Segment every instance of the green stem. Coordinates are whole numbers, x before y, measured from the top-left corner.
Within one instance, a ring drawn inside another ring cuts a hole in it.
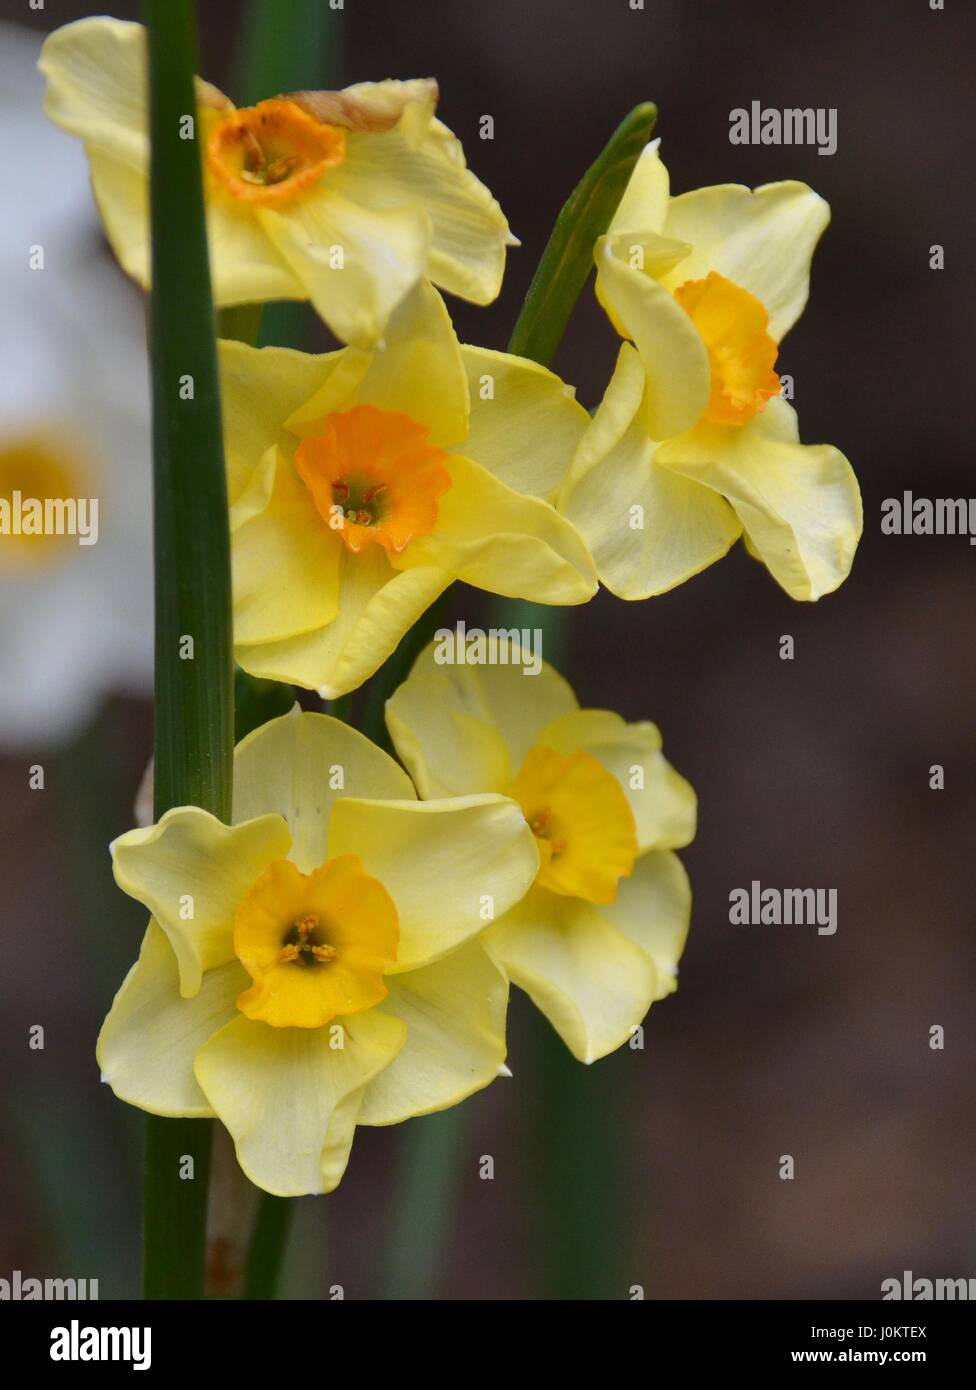
[[[250,1300],[273,1300],[276,1296],[294,1208],[294,1199],[278,1197],[262,1192],[248,1253],[244,1297]]]
[[[562,338],[570,316],[590,273],[595,242],[608,228],[640,153],[649,139],[658,115],[653,103],[641,103],[624,119],[596,161],[592,164],[560,212],[525,299],[508,347],[510,352],[549,366]]]
[[[189,0],[145,0],[149,44],[152,266],[151,326],[154,476],[154,556],[156,589],[155,818],[176,805],[198,805],[229,822],[231,809],[233,722],[229,542],[217,366],[198,140],[185,138],[187,117],[196,113],[193,77],[197,65],[193,8]],[[146,1298],[199,1298],[203,1295],[205,1230],[211,1122],[148,1117],[146,1141],[144,1287]]]

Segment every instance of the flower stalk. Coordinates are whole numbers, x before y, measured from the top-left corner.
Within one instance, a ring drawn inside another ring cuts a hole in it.
[[[233,707],[229,542],[218,378],[198,140],[194,138],[196,47],[192,0],[145,0],[149,42],[152,280],[151,309],[154,487],[154,556],[156,601],[155,818],[174,806],[196,805],[229,822],[232,796]],[[144,1290],[146,1298],[199,1298],[203,1295],[205,1231],[212,1122],[149,1116],[146,1126]]]

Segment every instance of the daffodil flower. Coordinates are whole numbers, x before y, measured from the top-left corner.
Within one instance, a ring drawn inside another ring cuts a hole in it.
[[[489,304],[499,293],[507,245],[516,244],[497,202],[466,166],[460,142],[434,115],[439,91],[434,80],[366,82],[338,92],[302,92],[273,96],[251,108],[237,109],[222,92],[198,79],[194,137],[201,141],[214,297],[218,306],[307,297],[339,339],[365,347],[378,339],[392,310],[422,276],[475,303]],[[54,32],[45,43],[40,64],[48,82],[46,110],[50,118],[85,142],[95,196],[112,246],[125,271],[145,287],[149,280],[146,34],[141,25],[100,17],[77,21]]]
[[[5,133],[5,197],[0,229],[0,295],[5,319],[0,352],[0,510],[9,514],[0,520],[0,746],[37,749],[75,737],[113,691],[147,695],[152,691],[152,578],[144,559],[152,544],[149,403],[144,362],[145,324],[140,300],[112,263],[98,251],[84,157],[76,144],[42,118],[42,84],[35,67],[41,39],[19,25],[0,24],[0,123]],[[83,545],[78,534],[18,533],[9,516],[18,494],[44,507],[85,507],[89,532]],[[91,524],[97,507],[97,542]]]
[[[235,653],[239,664],[252,674],[315,688],[326,699],[351,691],[375,671],[416,619],[455,578],[499,594],[555,604],[583,603],[598,587],[592,561],[578,530],[545,499],[556,490],[589,421],[570,389],[548,370],[521,358],[459,345],[442,300],[430,285],[420,285],[391,318],[383,346],[371,352],[350,348],[319,356],[223,341],[220,347],[232,537]]]
[[[386,1125],[453,1105],[492,1080],[503,1065],[507,982],[477,940],[492,913],[505,914],[536,877],[539,853],[517,805],[495,794],[421,803],[403,769],[362,735],[330,717],[296,710],[250,734],[235,750],[234,817],[229,827],[194,806],[171,810],[155,826],[123,834],[112,846],[116,882],[153,914],[138,958],[117,995],[99,1037],[97,1053],[103,1076],[119,1098],[157,1115],[219,1118],[233,1137],[241,1168],[256,1185],[283,1196],[333,1190],[345,1169],[356,1124]]]
[[[796,413],[782,396],[775,366],[780,343],[806,305],[812,252],[829,219],[828,205],[805,184],[789,181],[750,190],[738,185],[720,185],[670,197],[668,174],[654,142],[643,152],[609,230],[596,244],[597,294],[624,339],[612,380],[558,498],[558,507],[578,525],[590,545],[603,584],[623,599],[640,599],[669,590],[716,561],[743,535],[748,549],[795,600],[814,600],[836,589],[848,575],[862,527],[861,495],[848,460],[832,445],[801,446]]]
[[[673,850],[688,844],[695,834],[696,798],[690,786],[663,757],[660,732],[649,722],[629,723],[607,710],[581,709],[567,682],[546,662],[537,676],[524,673],[513,650],[511,663],[481,666],[438,664],[437,642],[422,652],[411,673],[387,704],[387,723],[397,751],[424,798],[499,792],[518,802],[537,842],[540,866],[532,889],[485,933],[484,944],[511,979],[529,994],[579,1060],[590,1063],[630,1040],[651,1004],[673,992],[690,916],[690,891],[685,871]]]

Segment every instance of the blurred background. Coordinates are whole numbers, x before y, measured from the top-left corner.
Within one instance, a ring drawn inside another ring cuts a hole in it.
[[[779,360],[792,377],[804,441],[834,441],[854,462],[865,497],[865,535],[849,582],[817,605],[793,604],[741,549],[670,595],[630,606],[604,594],[569,620],[561,663],[583,703],[658,722],[669,757],[700,793],[700,835],[684,856],[696,898],[680,989],[645,1020],[645,1045],[585,1068],[573,1062],[520,995],[513,1002],[509,1064],[514,1074],[454,1111],[387,1130],[359,1129],[347,1175],[336,1195],[301,1201],[287,1258],[285,1296],[481,1298],[626,1298],[637,1284],[648,1298],[877,1298],[887,1276],[975,1277],[976,932],[973,552],[964,537],[882,537],[880,502],[907,489],[931,498],[973,495],[973,64],[976,11],[957,0],[934,12],[924,0],[693,3],[689,0],[501,0],[347,0],[343,10],[281,2],[308,24],[297,87],[434,74],[441,84],[441,112],[520,236],[500,300],[486,311],[449,301],[461,338],[503,348],[558,208],[627,110],[652,98],[675,193],[709,183],[806,179],[831,202],[834,220],[816,256],[811,304]],[[92,1049],[99,1024],[139,945],[144,914],[113,888],[106,844],[126,827],[151,745],[151,561],[147,395],[141,298],[110,261],[91,205],[81,148],[43,121],[34,60],[44,29],[97,10],[70,2],[33,14],[23,0],[1,0],[0,103],[4,147],[0,492],[9,490],[12,465],[68,469],[75,494],[102,497],[98,546],[53,545],[31,571],[17,558],[0,572],[0,845],[3,1080],[0,1089],[0,1272],[99,1278],[103,1298],[138,1293],[141,1117],[100,1086]],[[259,81],[281,35],[261,33],[255,4],[200,4],[203,73],[240,101],[271,94]],[[837,888],[840,926],[832,938],[806,928],[729,926],[728,893],[750,883]],[[838,150],[730,145],[728,112],[756,100],[768,107],[836,107]],[[617,342],[587,288],[555,364],[589,408],[600,399]],[[305,308],[272,314],[268,331],[327,346]],[[490,621],[490,599],[459,587],[454,616]],[[45,273],[27,272],[25,246],[45,246]],[[932,244],[945,246],[945,270],[928,268]],[[44,1026],[45,1049],[28,1050],[28,1029]],[[945,766],[945,790],[929,789],[931,765]],[[137,19],[138,4],[107,4],[108,13]],[[795,637],[795,660],[779,659],[781,635]],[[494,140],[478,139],[482,115],[494,116]],[[494,1181],[478,1177],[484,1154],[495,1157]],[[932,1026],[946,1030],[943,1051],[928,1046]],[[795,1159],[794,1181],[778,1176],[785,1154]]]

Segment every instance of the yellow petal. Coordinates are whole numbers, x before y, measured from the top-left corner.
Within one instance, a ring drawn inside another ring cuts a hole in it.
[[[414,800],[417,795],[409,778],[393,759],[352,727],[327,715],[303,712],[296,706],[290,713],[265,723],[242,740],[234,751],[234,820],[243,821],[273,812],[286,820],[293,841],[289,857],[302,872],[310,873],[328,858],[328,820],[333,807],[342,796]]]
[[[538,887],[484,935],[485,945],[514,983],[527,992],[580,1062],[593,1062],[626,1042],[656,996],[658,987],[656,968],[647,954],[608,922],[606,909],[578,899],[559,896]]]
[[[603,710],[579,710],[564,715],[548,724],[538,735],[538,745],[569,757],[578,752],[588,753],[617,779],[629,803],[636,824],[639,851],[686,846],[695,836],[697,803],[693,787],[663,758],[661,734],[654,724],[645,721],[629,723],[614,712]]]
[[[848,460],[833,445],[799,445],[796,415],[787,402],[774,397],[763,412],[741,427],[704,426],[659,446],[655,462],[724,496],[734,506],[755,550],[778,583],[796,600],[814,600],[838,588],[850,571],[863,523],[860,491]]]
[[[498,295],[505,266],[505,247],[513,242],[504,214],[486,187],[467,169],[462,146],[447,127],[433,116],[428,92],[421,99],[406,104],[395,128],[381,132],[352,131],[347,135],[346,159],[333,176],[336,188],[351,200],[378,210],[416,204],[424,208],[430,219],[430,248],[426,275],[441,287],[475,303],[488,304]],[[383,100],[395,104],[401,96],[389,89],[403,84],[364,84],[346,91],[361,100],[377,101],[376,87],[384,86]]]
[[[517,805],[506,797],[490,795],[422,802],[388,802],[345,799],[335,804],[329,826],[329,856],[357,853],[367,873],[379,880],[390,894],[399,914],[400,938],[395,973],[411,970],[445,955],[482,930],[490,920],[501,916],[527,891],[538,871],[539,861],[534,839]]]
[[[229,827],[197,807],[181,807],[168,811],[156,825],[126,832],[112,843],[113,870],[120,889],[144,904],[167,934],[179,964],[181,992],[187,998],[198,992],[203,974],[233,957],[232,926],[237,907],[249,887],[271,861],[286,856],[292,843],[288,827],[279,815],[266,815]]]
[[[280,212],[264,206],[255,209],[257,220],[329,328],[343,341],[365,349],[374,345],[383,332],[391,313],[424,274],[428,243],[428,220],[421,205],[390,207],[377,211],[348,200],[335,190],[332,170],[321,183]]]
[[[442,567],[462,581],[498,594],[552,604],[579,604],[590,598],[597,588],[593,565],[579,532],[547,502],[518,493],[471,460],[454,454],[445,461],[453,481],[450,489],[440,500],[437,524],[428,535],[417,537],[393,562],[402,569],[430,566]]]
[[[369,353],[347,348],[341,367],[287,419],[288,429],[302,437],[320,432],[323,418],[331,412],[348,410],[361,403],[404,414],[430,429],[430,444],[443,449],[465,438],[468,427],[468,384],[457,338],[443,299],[429,283],[421,282],[407,295],[390,318],[381,344]]]
[[[829,205],[808,186],[793,180],[761,186],[754,191],[740,185],[729,184],[702,188],[671,199],[664,231],[670,236],[689,242],[694,250],[663,282],[672,291],[683,281],[701,279],[714,270],[759,299],[770,316],[770,335],[779,343],[802,312],[808,296],[810,268],[813,252],[830,219]]]
[[[635,865],[633,874],[621,883],[616,901],[603,910],[608,921],[644,951],[654,963],[657,977],[655,1000],[665,997],[677,988],[678,965],[688,933],[691,909],[691,891],[686,872],[677,856],[669,851],[655,851],[642,856]]]
[[[675,587],[722,557],[741,534],[741,523],[723,499],[697,483],[656,465],[657,444],[648,433],[640,402],[645,380],[637,354],[626,344],[622,347],[613,379],[574,460],[571,473],[558,498],[558,509],[579,529],[592,554],[601,582],[619,597],[630,600],[643,599]]]
[[[615,322],[622,326],[640,354],[646,378],[643,408],[647,432],[661,440],[691,428],[699,421],[707,405],[711,389],[711,373],[706,346],[690,318],[671,293],[649,275],[619,259],[605,237],[597,242],[595,256],[602,298],[608,306]]]
[[[256,349],[240,342],[223,340],[218,343],[225,455],[227,467],[229,502],[234,503],[250,479],[261,459],[273,445],[288,453],[294,450],[294,435],[284,427],[290,415],[331,377],[344,353],[338,352],[316,355],[275,347]]]
[[[470,428],[461,451],[517,492],[549,498],[561,484],[574,453],[588,425],[590,417],[575,398],[575,391],[549,370],[525,358],[465,345],[461,349],[471,400]]]
[[[341,539],[317,511],[312,495],[282,451],[273,445],[258,465],[235,515],[232,536],[234,642],[245,644],[277,641],[329,625],[338,613]],[[248,504],[252,492],[268,498],[265,506],[252,509]]]
[[[545,661],[536,674],[526,675],[520,665],[440,664],[439,652],[458,653],[454,635],[448,644],[437,638],[419,655],[406,681],[398,688],[386,706],[387,724],[398,754],[407,767],[422,797],[428,798],[502,791],[511,781],[545,724],[578,708],[569,684]]]
[[[236,960],[208,971],[192,1000],[180,997],[177,961],[164,932],[151,920],[138,958],[119,990],[98,1037],[96,1055],[102,1074],[118,1098],[151,1113],[168,1116],[211,1117],[214,1113],[194,1077],[193,1064],[198,1049],[229,1021],[238,1016],[235,999],[248,978]]]
[[[379,1008],[402,1019],[407,1028],[407,1042],[390,1066],[367,1085],[358,1123],[383,1126],[452,1106],[488,1084],[497,1076],[506,1056],[505,1025],[508,996],[508,981],[477,941],[428,966],[386,979],[390,992]]]
[[[450,571],[432,566],[399,572],[393,569],[382,547],[368,546],[355,556],[342,547],[339,566],[339,608],[335,621],[319,630],[278,642],[234,645],[237,662],[253,675],[289,682],[316,690],[324,699],[333,699],[359,687],[379,667],[418,618],[452,580]]]
[[[661,232],[665,223],[669,201],[669,177],[667,169],[660,157],[659,140],[653,140],[645,147],[634,168],[607,233],[612,237],[624,232],[636,229],[646,232]]]
[[[92,146],[103,150],[139,170],[148,168],[145,31],[141,25],[104,17],[93,17],[68,24],[50,33],[43,46],[38,66],[47,81],[44,109],[50,119]]]
[[[374,1009],[324,1028],[275,1028],[240,1016],[228,1024],[198,1051],[194,1073],[211,1105],[234,1139],[238,1162],[249,1179],[264,1190],[283,1197],[333,1191],[345,1170],[364,1086],[393,1060],[406,1038],[406,1026],[399,1020]]]

